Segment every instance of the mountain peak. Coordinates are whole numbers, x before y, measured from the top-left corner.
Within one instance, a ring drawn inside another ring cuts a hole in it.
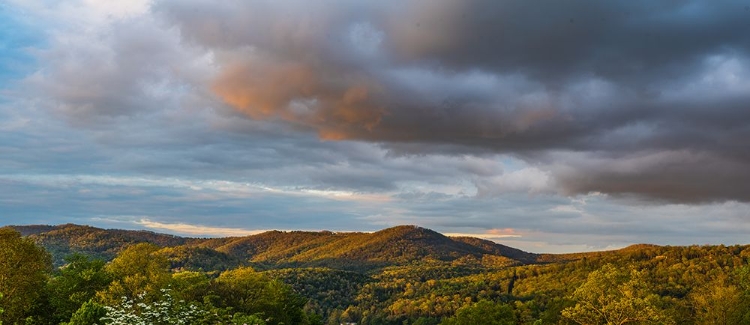
[[[213,260],[225,262],[232,260],[268,268],[319,266],[341,269],[365,271],[383,267],[427,263],[480,263],[487,258],[498,260],[512,264],[534,263],[536,255],[476,238],[450,238],[427,228],[414,225],[395,226],[371,233],[349,232],[271,231],[243,237],[209,238],[186,238],[143,231],[107,229],[76,225],[61,225],[57,226],[27,226],[15,227],[60,256],[55,256],[55,261],[61,261],[63,256],[75,252],[83,252],[107,259],[111,258],[124,247],[139,242],[149,242],[164,247],[173,247],[172,254],[209,256]]]
[[[430,229],[414,225],[402,225],[388,228],[372,233],[375,236],[388,236],[406,238],[412,239],[437,238],[448,238],[443,235]]]

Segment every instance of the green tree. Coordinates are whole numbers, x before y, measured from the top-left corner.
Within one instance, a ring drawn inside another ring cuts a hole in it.
[[[269,325],[284,324],[306,324],[308,320],[303,310],[306,300],[292,291],[291,287],[277,280],[272,280],[248,267],[244,267],[222,273],[214,282],[214,304],[223,308],[232,308],[236,311],[248,315],[262,315]]]
[[[105,291],[99,293],[98,298],[106,304],[111,305],[118,303],[123,296],[133,300],[140,295],[145,294],[144,299],[149,302],[161,296],[160,290],[167,287],[171,279],[171,274],[169,270],[169,263],[166,257],[159,253],[159,247],[149,243],[140,243],[129,247],[119,253],[117,257],[106,266],[105,270],[112,276],[113,280]]]
[[[266,325],[267,323],[258,315],[246,315],[239,313],[235,314],[231,321],[232,325]]]
[[[4,310],[1,306],[0,309],[0,317],[4,312]],[[2,300],[3,296],[1,292],[0,295],[0,300]],[[2,321],[0,319],[0,325],[2,325]]]
[[[453,317],[448,318],[442,321],[440,325],[473,325],[477,324],[496,325],[513,325],[517,323],[512,308],[505,304],[483,300],[476,303],[460,308]]]
[[[78,254],[74,254],[65,258],[67,264],[60,268],[59,274],[51,279],[47,285],[48,291],[50,295],[49,301],[54,311],[53,319],[55,323],[66,321],[86,302],[95,297],[96,293],[106,288],[111,281],[111,277],[104,271],[105,263],[103,260],[92,259],[86,255]]]
[[[740,292],[741,297],[740,302],[739,314],[741,315],[741,324],[750,324],[750,265],[746,264],[736,270],[734,276],[737,287]]]
[[[613,264],[606,264],[601,269],[591,272],[586,281],[573,293],[572,299],[577,302],[575,306],[567,308],[562,311],[562,316],[582,325],[590,325],[603,324],[612,325],[635,324],[673,324],[673,320],[659,307],[659,297],[648,289],[644,273],[635,270],[625,271],[618,270]]]
[[[171,287],[173,289],[174,295],[180,299],[188,301],[202,301],[204,296],[207,294],[211,282],[205,273],[190,271],[183,271],[172,274]]]
[[[20,233],[9,227],[0,228],[0,292],[4,297],[0,302],[0,308],[5,310],[0,316],[0,322],[7,324],[21,324],[30,311],[36,307],[38,300],[42,298],[43,288],[52,269],[51,257],[46,251],[27,238],[23,238]]]
[[[689,299],[695,311],[695,320],[696,324],[714,324],[719,325],[742,324],[743,317],[747,308],[747,304],[740,289],[735,285],[729,282],[728,278],[723,276],[705,284],[695,290],[689,295]]]
[[[60,324],[64,325],[91,325],[102,324],[101,319],[107,315],[107,312],[104,306],[95,302],[91,300],[81,305],[81,306],[78,310],[73,313],[71,317],[69,322]]]

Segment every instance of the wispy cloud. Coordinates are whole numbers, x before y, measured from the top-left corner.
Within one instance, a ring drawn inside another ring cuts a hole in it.
[[[154,221],[147,218],[141,218],[133,223],[152,230],[164,231],[177,234],[193,236],[225,237],[236,236],[246,236],[253,235],[268,231],[269,230],[250,230],[235,228],[216,227],[183,223],[166,223]]]
[[[509,238],[522,238],[523,236],[522,232],[520,232],[512,228],[505,228],[501,229],[490,229],[483,232],[469,233],[445,233],[446,236],[459,237],[473,237],[491,240],[495,240]]]
[[[281,195],[319,197],[334,200],[346,200],[375,202],[391,200],[388,195],[374,194],[363,194],[350,191],[332,190],[323,190],[292,186],[284,187],[276,187],[258,183],[237,182],[221,180],[196,180],[172,178],[100,175],[59,175],[37,174],[33,175],[25,174],[0,175],[0,179],[11,181],[29,183],[53,187],[66,187],[72,184],[135,187],[155,187],[185,189],[197,192],[206,191],[218,192],[233,197],[248,197],[265,193]]]

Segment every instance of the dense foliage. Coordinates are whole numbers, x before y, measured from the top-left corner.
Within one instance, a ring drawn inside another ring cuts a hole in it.
[[[0,292],[3,296],[0,305],[3,311],[0,317],[1,322],[7,324],[13,324],[21,322],[26,315],[30,315],[41,302],[44,296],[38,289],[44,287],[52,267],[50,255],[42,248],[35,245],[31,240],[21,237],[20,233],[8,228],[0,228]]]
[[[417,227],[399,227],[373,234],[293,233],[271,232],[259,237],[200,240],[175,239],[167,246],[149,240],[129,242],[110,260],[102,260],[100,254],[73,254],[59,259],[64,262],[53,269],[51,256],[33,240],[55,237],[42,230],[26,237],[9,228],[0,228],[0,321],[4,324],[260,324],[489,324],[750,324],[750,246],[710,246],[664,247],[642,244],[616,251],[560,255],[536,255],[496,246],[484,241],[466,238],[454,240]],[[330,252],[319,251],[334,242],[340,245]],[[81,238],[70,238],[60,242],[81,243]],[[307,256],[316,263],[305,263],[300,256]],[[57,251],[77,251],[68,247]]]
[[[314,232],[295,231],[289,232],[271,231],[251,236],[204,239],[179,237],[143,231],[107,230],[86,226],[68,224],[57,226],[20,226],[15,228],[48,250],[54,258],[55,266],[64,265],[64,257],[76,252],[108,260],[112,259],[122,248],[141,243],[150,243],[160,247],[174,268],[189,270],[223,270],[244,266],[252,266],[257,269],[268,269],[310,267],[326,267],[335,269],[364,272],[395,265],[409,265],[416,261],[422,264],[426,262],[442,263],[447,262],[493,266],[507,266],[534,262],[540,255],[532,254],[484,240],[473,238],[450,238],[428,229],[412,226],[402,226],[385,229],[374,233],[336,233],[328,231]]]

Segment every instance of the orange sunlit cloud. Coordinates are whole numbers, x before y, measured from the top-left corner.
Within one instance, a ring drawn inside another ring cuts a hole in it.
[[[511,228],[495,228],[486,231],[486,234],[495,237],[520,237],[520,235],[515,229]]]
[[[506,238],[519,238],[523,237],[521,233],[512,228],[497,228],[493,229],[489,229],[483,233],[445,233],[445,235],[455,237],[474,237],[491,240],[496,240]]]
[[[331,80],[330,76],[323,76],[313,68],[305,64],[296,62],[282,62],[254,57],[253,58],[227,64],[213,82],[212,91],[228,105],[254,119],[262,119],[279,118],[296,125],[311,127],[317,130],[321,139],[332,140],[340,140],[354,137],[357,133],[370,132],[379,125],[386,114],[385,108],[377,103],[378,86],[370,81],[359,78]]]

